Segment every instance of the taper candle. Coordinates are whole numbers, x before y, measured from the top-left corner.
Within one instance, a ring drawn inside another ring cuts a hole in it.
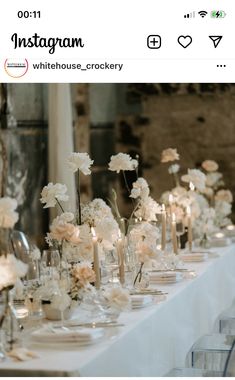
[[[176,217],[175,213],[172,213],[171,228],[172,237],[173,251],[176,254],[178,254],[177,236],[176,233]]]
[[[192,252],[192,243],[193,239],[192,230],[192,223],[191,214],[191,210],[190,206],[187,206],[187,217],[188,233],[187,231],[188,237],[188,241],[189,251]]]
[[[95,230],[92,226],[91,229],[92,236],[93,252],[94,270],[96,276],[95,285],[96,289],[99,290],[100,288],[100,282],[101,284],[100,277],[100,267],[99,262],[98,245],[98,240],[96,235]]]
[[[161,211],[162,219],[162,227],[161,244],[161,249],[164,253],[166,245],[166,211],[165,206],[166,205],[162,204],[162,213]]]
[[[119,229],[119,237],[117,241],[117,251],[119,263],[119,277],[121,285],[124,285],[125,283],[125,268],[124,251],[124,241],[121,234],[121,232]]]
[[[173,195],[171,192],[169,195],[169,199],[170,213],[171,218],[172,217],[173,207],[173,199],[174,201]]]

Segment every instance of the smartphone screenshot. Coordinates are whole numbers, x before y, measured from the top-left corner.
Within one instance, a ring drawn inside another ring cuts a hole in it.
[[[0,328],[0,377],[124,377],[235,377],[235,121],[235,56],[234,43],[235,3],[231,0],[145,0],[69,0],[65,2],[21,0],[0,3]]]

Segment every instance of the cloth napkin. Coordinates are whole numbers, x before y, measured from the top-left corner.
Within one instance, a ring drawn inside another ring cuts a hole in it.
[[[53,329],[49,327],[45,327],[33,332],[32,335],[33,339],[42,342],[52,342],[50,343],[57,342],[91,342],[102,337],[104,334],[104,328],[81,328],[73,330],[72,329],[67,331],[60,329]]]
[[[188,262],[197,262],[204,261],[208,258],[208,254],[204,252],[192,252],[194,253],[189,253],[181,254],[180,257],[183,261]]]
[[[132,307],[134,308],[137,307],[143,307],[148,305],[153,302],[153,297],[150,295],[132,295],[131,298]]]
[[[29,360],[40,357],[34,352],[22,347],[18,347],[20,348],[16,348],[9,352],[7,355],[12,358],[19,361],[25,361]]]

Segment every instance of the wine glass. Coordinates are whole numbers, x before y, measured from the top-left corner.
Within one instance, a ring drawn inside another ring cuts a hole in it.
[[[47,279],[54,280],[59,280],[60,266],[60,255],[58,250],[44,250],[42,255],[41,264],[41,269],[44,282],[44,284]]]
[[[178,248],[181,249],[181,243],[180,238],[183,234],[184,236],[185,230],[185,229],[184,225],[182,221],[177,221],[176,224],[176,233],[178,245]]]
[[[120,261],[118,255],[117,249],[113,249],[105,252],[105,256],[104,265],[107,270],[111,275],[111,278],[109,278],[109,282],[113,284],[118,282],[118,278],[114,278],[114,272],[118,269],[120,265]]]

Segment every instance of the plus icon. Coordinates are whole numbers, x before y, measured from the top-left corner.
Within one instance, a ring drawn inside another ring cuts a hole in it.
[[[161,46],[161,37],[158,35],[149,35],[147,39],[147,44],[148,48],[153,49],[159,49]]]

